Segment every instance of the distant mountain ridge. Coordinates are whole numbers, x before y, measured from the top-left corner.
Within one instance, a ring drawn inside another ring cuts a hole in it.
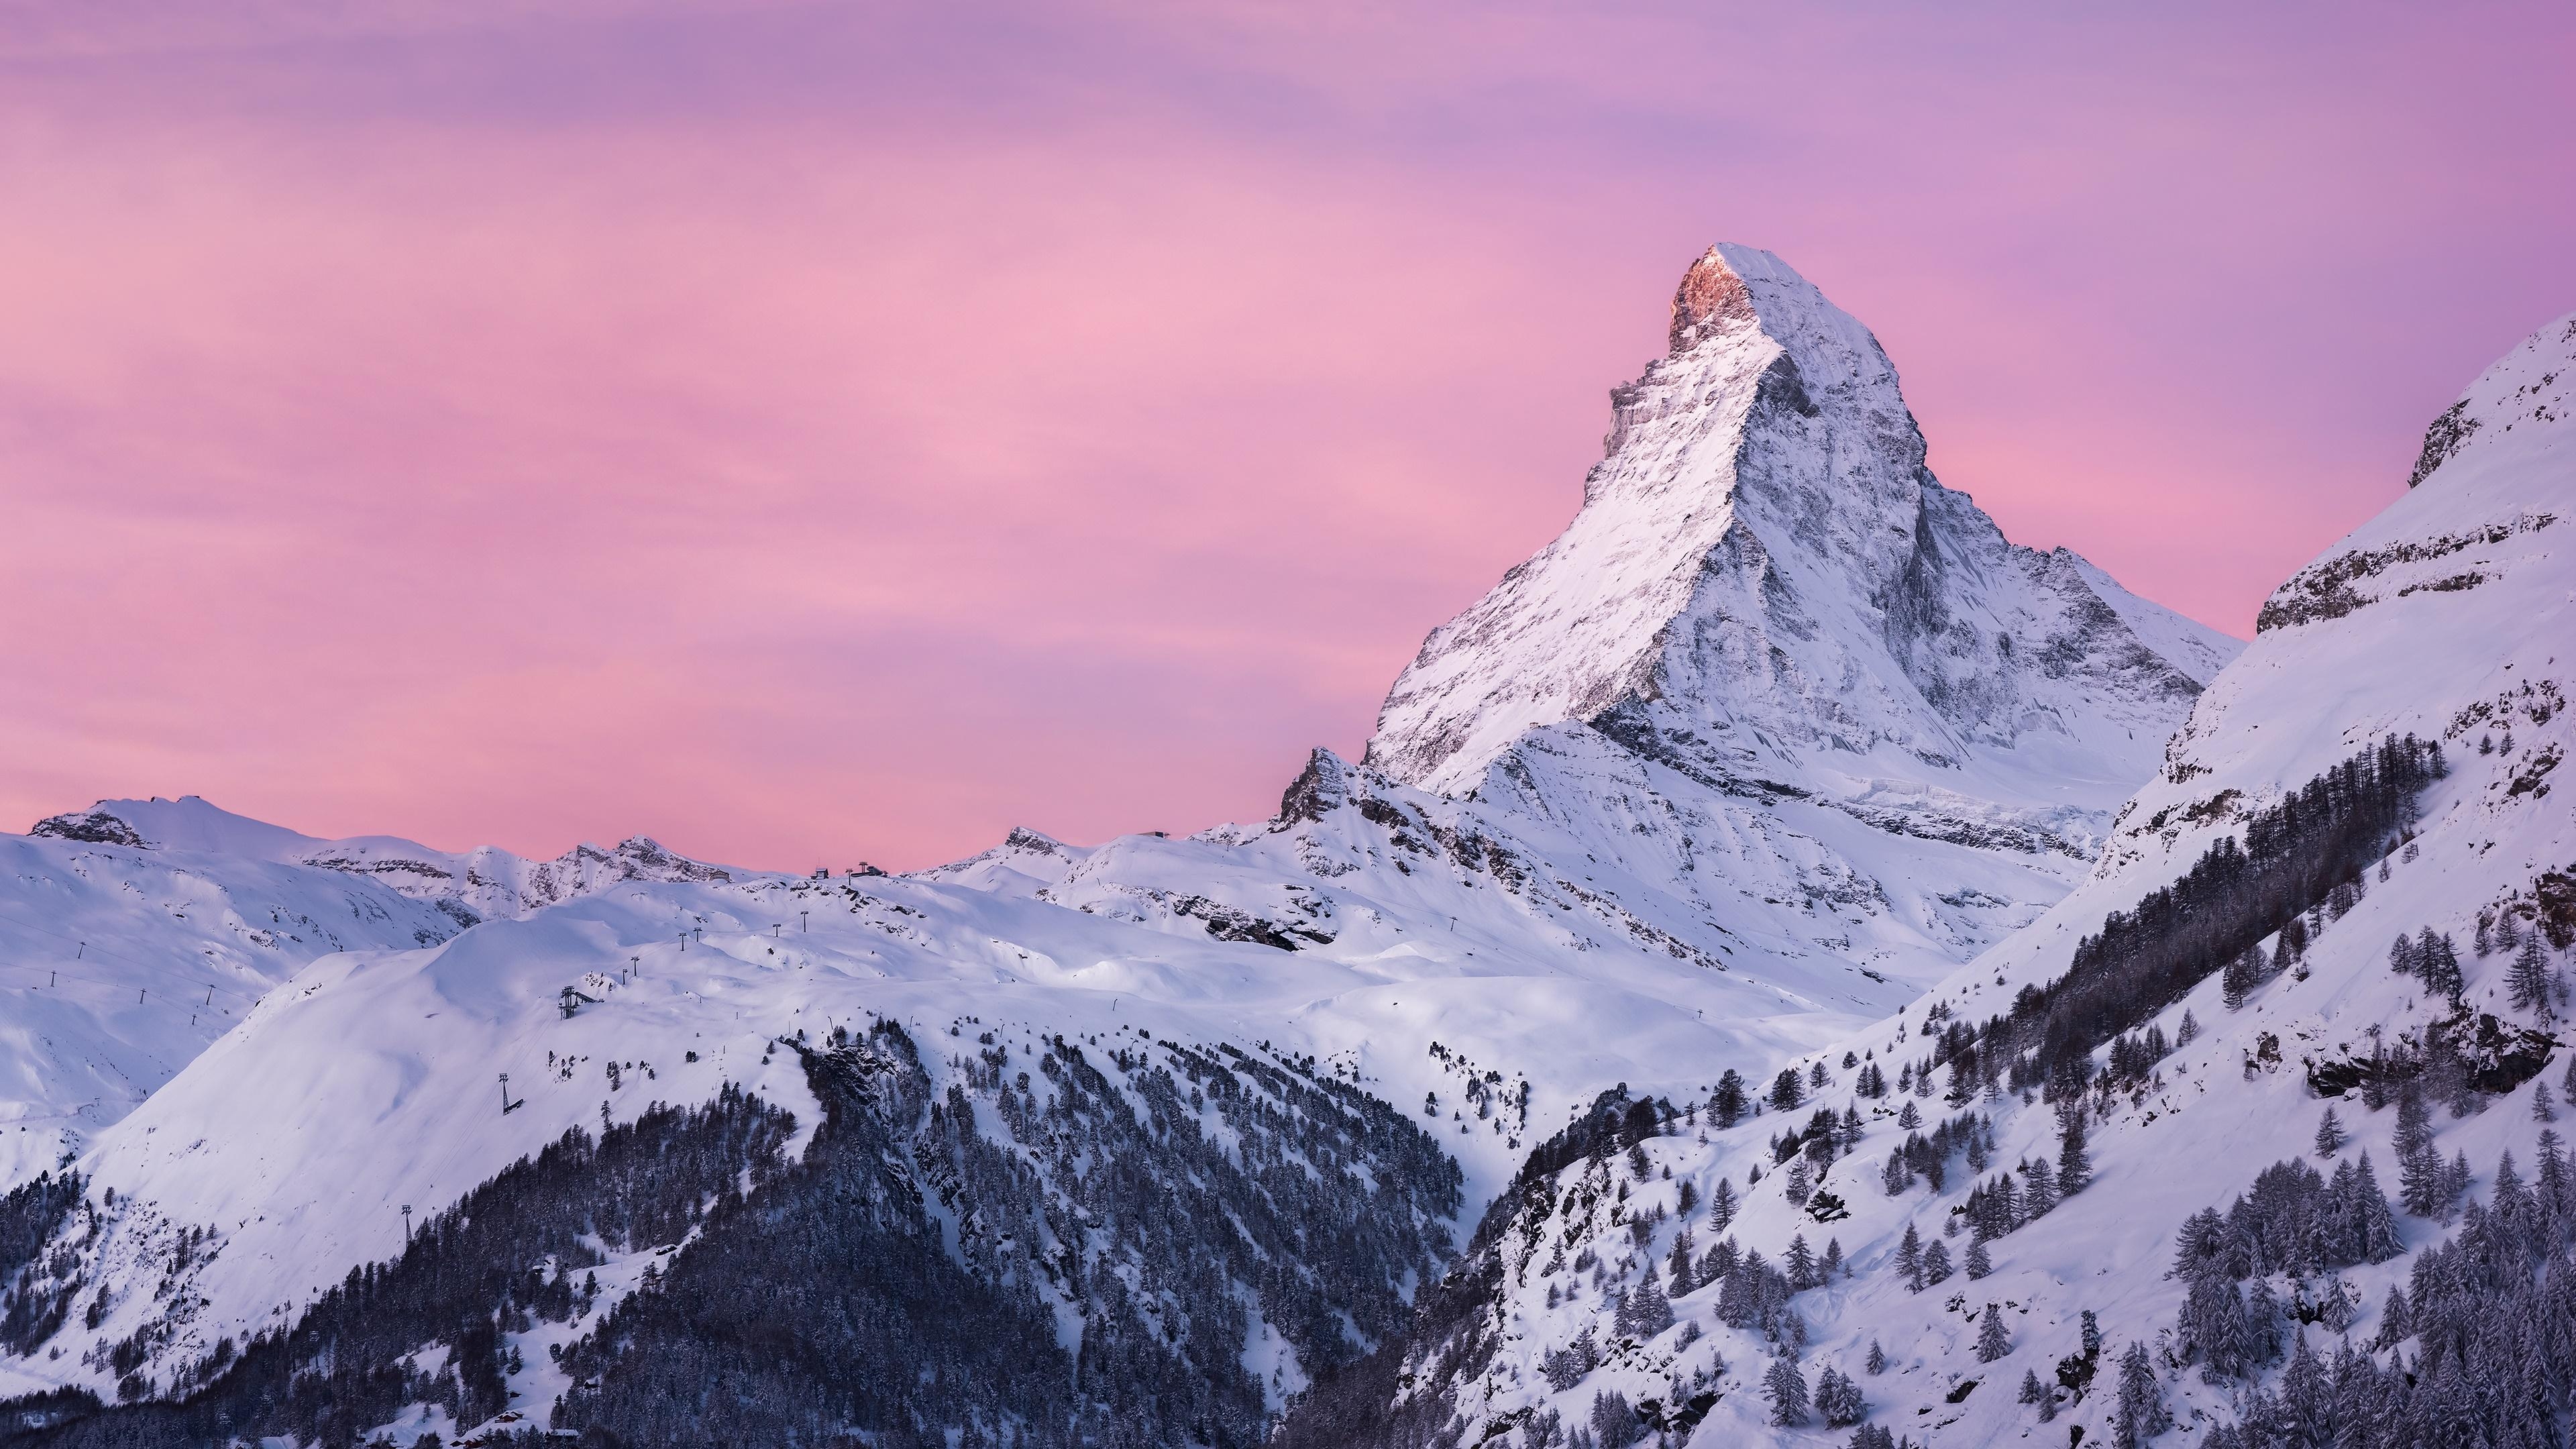
[[[225,811],[192,794],[175,800],[103,800],[84,812],[68,812],[35,823],[28,835],[150,849],[207,852],[370,876],[408,897],[447,905],[464,926],[493,916],[514,916],[579,897],[618,881],[724,881],[734,872],[674,854],[645,836],[633,836],[608,849],[584,842],[550,860],[532,861],[492,846],[450,853],[397,837],[367,836],[327,841]]]

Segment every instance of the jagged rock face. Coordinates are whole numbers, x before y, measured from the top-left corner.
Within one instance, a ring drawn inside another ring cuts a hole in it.
[[[1924,777],[2041,735],[2076,746],[2095,774],[2124,788],[2153,769],[2153,749],[2235,643],[2134,597],[2074,554],[2014,548],[1967,497],[1942,488],[1924,466],[1925,446],[1877,339],[1770,253],[1721,244],[1693,264],[1675,297],[1670,352],[1616,392],[1606,456],[1586,480],[1584,506],[1566,532],[1428,640],[1389,694],[1366,762],[1404,782],[1453,794],[1480,789],[1496,762],[1530,730],[1621,713],[1713,773],[1773,775],[1828,754],[1843,773]]]

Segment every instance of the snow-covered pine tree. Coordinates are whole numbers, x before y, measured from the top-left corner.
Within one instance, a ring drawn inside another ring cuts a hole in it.
[[[2034,1370],[2027,1370],[2018,1395],[2018,1402],[2036,1406],[2040,1422],[2050,1422],[2055,1418],[2056,1411],[2054,1391],[2042,1383]]]
[[[1829,1428],[1840,1428],[1859,1423],[1868,1413],[1865,1399],[1857,1382],[1834,1367],[1828,1365],[1820,1373],[1814,1392],[1814,1407]]]
[[[2045,1157],[2037,1157],[2024,1164],[2023,1213],[2025,1220],[2040,1218],[2055,1206],[2059,1197],[2054,1169]]]
[[[2314,1138],[2314,1150],[2320,1159],[2331,1159],[2337,1155],[2347,1138],[2337,1110],[2331,1104],[2324,1109],[2319,1121]]]
[[[2072,1197],[2090,1183],[2093,1172],[2081,1114],[2070,1118],[2063,1132],[2056,1174],[2056,1189],[2060,1198]]]
[[[2553,984],[2551,972],[2536,934],[2524,939],[2509,968],[2507,983],[2509,999],[2516,1010],[2537,1012],[2545,1022],[2553,1015]]]
[[[2172,1419],[2165,1407],[2148,1350],[2143,1341],[2132,1341],[2121,1360],[2115,1414],[2115,1442],[2123,1449],[2134,1449],[2172,1427]]]
[[[2402,975],[2414,975],[2420,970],[2421,962],[2414,941],[2402,932],[2395,937],[2390,950],[2389,958],[2392,971]]]
[[[1614,1390],[1596,1392],[1590,1415],[1592,1432],[1601,1449],[1624,1449],[1645,1437],[1648,1430],[1624,1394]]]
[[[1731,1068],[1722,1073],[1711,1099],[1711,1111],[1717,1118],[1721,1129],[1732,1128],[1743,1116],[1747,1103],[1745,1084],[1740,1073]]]
[[[1785,1254],[1784,1265],[1793,1288],[1802,1291],[1817,1286],[1822,1282],[1817,1259],[1801,1232],[1793,1235]]]
[[[1784,1355],[1774,1357],[1765,1375],[1763,1393],[1772,1405],[1772,1424],[1782,1427],[1800,1427],[1808,1423],[1810,1415],[1810,1392],[1805,1378],[1791,1358]]]
[[[1976,1344],[1976,1352],[1980,1362],[1990,1363],[1998,1360],[2012,1352],[2010,1338],[2002,1320],[2000,1307],[1990,1301],[1982,1313],[1980,1328]]]
[[[2231,1011],[2241,1008],[2254,989],[2265,979],[2268,970],[2258,946],[2248,945],[2229,960],[2222,972],[2221,988],[2223,1004]]]
[[[2465,988],[2464,975],[2453,944],[2447,935],[2436,935],[2428,925],[2420,932],[2416,944],[2420,964],[2419,969],[2428,989],[2457,1005]]]

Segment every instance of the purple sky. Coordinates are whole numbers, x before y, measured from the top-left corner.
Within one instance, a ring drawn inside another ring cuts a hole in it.
[[[1944,481],[1975,494],[2019,543],[2073,545],[2144,593],[2240,634],[2274,582],[2398,493],[2425,423],[2489,360],[2575,300],[2576,12],[2565,6],[1723,6],[937,5],[0,4],[0,612],[0,826],[114,795],[188,793],[322,835],[376,831],[542,852],[642,831],[692,854],[766,866],[924,864],[980,848],[1016,822],[1075,839],[1264,816],[1311,744],[1354,752],[1419,638],[1564,524],[1607,422],[1606,392],[1657,351],[1679,270],[1717,238],[1773,248],[1876,330],[1898,365]]]

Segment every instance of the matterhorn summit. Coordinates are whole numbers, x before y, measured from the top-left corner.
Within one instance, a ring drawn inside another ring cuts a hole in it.
[[[1673,299],[1668,353],[1615,393],[1605,457],[1586,478],[1583,507],[1563,534],[1430,638],[1387,697],[1367,762],[1400,780],[1447,793],[1475,792],[1529,731],[1589,724],[1716,780],[1789,782],[1849,799],[1890,778],[2022,806],[2067,795],[2017,778],[2039,773],[2099,785],[2076,803],[2108,807],[2153,769],[2157,746],[2236,642],[2134,596],[2075,554],[2014,548],[1969,498],[1939,485],[1887,354],[1870,332],[1772,253],[1721,243],[1691,265]]]

